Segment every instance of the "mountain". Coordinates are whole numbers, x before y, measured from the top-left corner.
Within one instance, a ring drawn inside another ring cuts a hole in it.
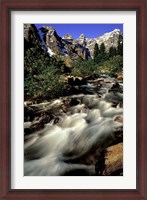
[[[110,47],[114,47],[117,48],[118,42],[121,38],[121,42],[123,39],[123,35],[120,31],[119,29],[116,29],[111,32],[105,34],[101,36],[94,38],[86,38],[86,37],[83,32],[79,37],[80,38],[74,39],[73,36],[69,33],[68,33],[64,36],[61,38],[56,31],[52,26],[46,27],[48,26],[44,26],[38,30],[35,26],[36,25],[29,24],[25,24],[24,27],[24,33],[25,49],[29,48],[33,45],[39,45],[37,46],[47,52],[50,57],[55,56],[56,58],[60,58],[65,61],[66,66],[70,67],[71,65],[72,60],[78,60],[76,59],[81,58],[84,60],[88,59],[93,58],[95,44],[97,43],[99,47],[103,43],[104,43],[106,51],[107,52],[109,52]]]
[[[105,44],[106,52],[108,52],[111,46],[112,47],[117,47],[119,38],[123,39],[123,36],[119,29],[116,29],[111,32],[105,34],[96,38],[86,38],[86,37],[83,33],[76,39],[75,40],[71,34],[69,34],[69,33],[62,37],[63,38],[59,37],[56,31],[53,27],[42,27],[41,30],[43,31],[44,35],[44,40],[49,50],[49,52],[53,52],[50,54],[55,55],[68,56],[72,59],[75,59],[80,56],[81,57],[84,59],[86,59],[89,57],[93,57],[94,51],[94,47],[96,43],[100,46],[103,42]]]
[[[24,53],[29,49],[33,47],[36,47],[37,49],[41,49],[40,50],[45,52],[46,51],[46,47],[45,44],[43,44],[37,29],[35,25],[33,24],[24,24]]]
[[[120,31],[119,29],[116,29],[111,32],[106,33],[103,35],[96,38],[86,38],[86,48],[88,48],[90,52],[90,56],[93,57],[94,51],[94,47],[96,43],[100,46],[103,42],[105,44],[106,52],[109,52],[110,47],[114,47],[117,48],[118,42],[120,38],[122,42],[123,38],[123,34]]]
[[[41,31],[40,34],[42,37],[42,39],[45,44],[47,48],[48,54],[51,56],[62,57],[64,60],[67,66],[70,66],[71,61],[79,58],[80,57],[85,60],[85,59],[89,58],[87,57],[88,53],[88,49],[84,47],[83,43],[78,42],[78,41],[76,42],[73,37],[69,34],[67,34],[62,38],[57,34],[56,30],[52,27],[47,27],[43,26],[40,30]]]

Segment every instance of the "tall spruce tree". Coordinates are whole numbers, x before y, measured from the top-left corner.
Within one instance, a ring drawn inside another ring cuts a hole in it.
[[[115,47],[110,47],[109,52],[109,57],[113,57],[116,56],[117,52],[117,51]]]
[[[119,37],[117,49],[117,55],[119,55],[123,56],[123,37],[120,35]]]
[[[106,54],[105,49],[106,51],[105,47],[105,44],[103,42],[100,46],[100,54],[105,56]]]
[[[94,47],[94,58],[95,60],[98,56],[99,52],[99,48],[97,42]]]

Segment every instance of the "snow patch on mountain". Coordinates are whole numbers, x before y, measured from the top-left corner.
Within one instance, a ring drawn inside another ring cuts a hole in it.
[[[52,51],[53,50],[48,47],[48,51],[47,51],[50,56],[52,56],[56,54]]]

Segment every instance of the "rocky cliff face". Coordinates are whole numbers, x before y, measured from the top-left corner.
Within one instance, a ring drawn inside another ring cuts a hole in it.
[[[41,29],[45,35],[44,40],[48,48],[48,51],[50,55],[63,56],[68,56],[71,60],[76,59],[79,57],[83,58],[84,59],[88,59],[89,57],[93,57],[94,51],[94,47],[96,43],[100,46],[103,42],[104,43],[106,48],[106,52],[108,52],[110,47],[117,47],[118,41],[121,35],[122,38],[123,36],[119,29],[115,29],[114,31],[110,32],[96,38],[86,38],[86,37],[83,33],[76,39],[75,40],[71,34],[69,34],[69,33],[62,37],[63,38],[59,37],[56,31],[53,27],[45,27],[41,28]]]
[[[42,51],[46,51],[46,47],[45,46],[42,42],[40,36],[36,27],[34,24],[24,24],[24,52],[26,52],[29,48],[33,47],[37,47],[36,48],[41,50]]]
[[[84,43],[75,42],[74,38],[69,34],[67,34],[62,38],[59,36],[58,35],[56,31],[53,27],[45,27],[45,26],[40,29],[43,37],[42,37],[48,50],[47,50],[49,55],[51,56],[62,57],[65,61],[68,66],[70,66],[70,62],[73,60],[77,59],[80,57],[85,60],[86,58],[87,60],[88,53],[88,49],[85,48],[83,44]],[[82,37],[82,39],[81,42],[83,39]]]
[[[48,52],[49,56],[54,56],[57,58],[62,58],[65,62],[68,67],[72,66],[71,65],[72,60],[77,60],[75,59],[81,58],[84,60],[91,58],[93,58],[94,53],[94,49],[96,42],[99,46],[103,43],[105,44],[106,52],[108,52],[110,47],[117,47],[118,41],[120,37],[123,39],[123,36],[119,29],[115,29],[114,31],[107,33],[99,37],[95,38],[86,38],[86,37],[83,33],[76,39],[74,39],[72,35],[68,33],[69,34],[67,34],[61,38],[53,27],[49,26],[49,27],[44,26],[38,31],[35,25],[29,24],[25,24],[24,27],[24,34],[25,50],[30,47],[34,45],[38,46]]]

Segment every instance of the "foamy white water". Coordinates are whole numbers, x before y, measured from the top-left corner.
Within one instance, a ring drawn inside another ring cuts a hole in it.
[[[123,122],[115,120],[118,116],[123,118],[123,110],[122,106],[123,102],[123,94],[118,92],[108,93],[113,84],[113,80],[105,78],[105,82],[99,90],[105,90],[105,92],[101,97],[97,91],[91,95],[85,94],[75,95],[58,99],[48,103],[33,105],[49,112],[54,117],[47,123],[45,123],[45,128],[25,135],[24,154],[24,176],[58,176],[75,174],[88,175],[95,175],[95,164],[90,165],[76,161],[79,159],[85,157],[92,150],[97,149],[100,147],[105,148],[115,143],[118,137],[118,133],[123,127]],[[76,99],[76,105],[67,106],[64,110],[65,105],[65,101],[70,101]],[[87,86],[83,86],[95,91],[95,86],[91,83]],[[25,127],[30,126],[30,122],[25,122]],[[58,118],[57,122],[56,124],[54,120]]]

